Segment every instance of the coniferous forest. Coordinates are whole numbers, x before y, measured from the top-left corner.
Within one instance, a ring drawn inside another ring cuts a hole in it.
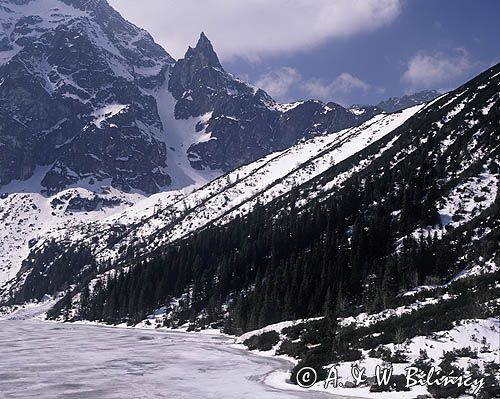
[[[499,174],[498,108],[485,115],[475,105],[494,93],[484,89],[465,108],[482,123],[474,125],[452,120],[445,128],[437,130],[436,125],[449,111],[444,100],[408,121],[384,139],[330,169],[318,178],[265,206],[257,205],[249,216],[236,219],[224,226],[212,226],[145,257],[137,257],[131,251],[128,263],[120,271],[108,274],[90,289],[86,283],[82,284],[78,318],[135,324],[157,308],[176,308],[167,323],[175,326],[189,321],[199,326],[223,322],[227,332],[239,333],[284,320],[321,316],[333,310],[346,314],[362,309],[373,312],[396,306],[400,293],[420,285],[443,284],[472,263],[496,253],[498,263],[499,221],[499,197],[493,198],[493,204],[468,223],[456,228],[444,225],[437,210],[456,183],[468,181],[483,173]],[[344,184],[321,199],[307,202],[306,206],[297,206],[320,186],[364,159],[372,157],[388,142],[396,138],[395,144],[381,156],[375,158],[369,167],[351,175]],[[487,158],[471,157],[465,148],[473,140],[489,154]],[[455,91],[473,90],[490,78],[487,72]],[[53,311],[55,316],[70,303],[74,292],[70,291]],[[72,258],[82,258],[84,263],[91,263],[84,247],[71,253]],[[441,141],[457,131],[461,132],[443,153]],[[28,280],[21,295],[29,296],[38,285]],[[78,275],[84,281],[93,278],[93,267],[88,267]],[[112,266],[102,264],[96,272],[102,273]],[[490,188],[486,188],[481,197],[494,195]],[[480,208],[483,198],[471,198]],[[415,234],[423,228],[427,233]],[[70,264],[82,264],[77,260]],[[483,134],[476,138],[480,129]]]
[[[201,312],[204,316],[201,323],[210,324],[224,319],[225,305],[229,306],[229,317],[225,320],[227,331],[235,333],[251,330],[283,320],[297,319],[325,315],[325,309],[351,310],[359,306],[371,311],[378,311],[395,305],[398,293],[423,284],[446,281],[464,266],[456,263],[463,253],[465,240],[462,230],[443,240],[438,240],[436,235],[418,239],[410,238],[402,240],[399,251],[395,254],[392,244],[402,231],[411,231],[423,220],[436,220],[436,210],[432,207],[420,209],[410,205],[402,208],[401,217],[408,225],[396,224],[389,216],[392,211],[390,204],[398,204],[398,198],[392,197],[383,202],[372,191],[361,194],[349,188],[343,197],[337,196],[323,204],[300,214],[294,210],[275,219],[273,212],[260,207],[244,220],[237,220],[226,227],[203,231],[147,261],[140,261],[127,272],[116,273],[95,287],[91,298],[88,290],[82,290],[80,315],[83,319],[138,323],[156,308],[169,305],[174,298],[181,298],[182,306],[175,322],[182,324],[187,321],[194,321]],[[489,253],[495,248],[500,238],[497,231],[475,248],[478,256]],[[411,204],[418,189],[417,183],[407,193],[403,192],[399,200]],[[491,219],[499,220],[499,198],[489,211]],[[383,188],[384,174],[373,184]],[[360,215],[360,209],[370,209]],[[373,202],[383,203],[372,207]]]

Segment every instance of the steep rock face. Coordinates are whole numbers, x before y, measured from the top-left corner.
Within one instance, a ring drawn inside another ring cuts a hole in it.
[[[358,125],[376,114],[368,112],[362,115],[355,115],[338,104],[332,103],[325,104],[319,101],[312,100],[283,105],[274,103],[264,91],[258,90],[254,96],[240,96],[217,104],[205,128],[205,132],[211,136],[209,140],[191,146],[189,152],[193,166],[217,168],[228,171],[266,155],[272,152],[284,150],[304,138],[310,138],[322,134],[336,132],[346,128]]]
[[[192,166],[199,169],[208,168],[228,171],[272,152],[287,148],[301,139],[339,130],[360,124],[381,111],[371,107],[368,112],[354,113],[335,103],[324,104],[318,101],[302,101],[291,104],[278,104],[263,90],[254,88],[246,84],[224,70],[208,38],[202,33],[195,48],[189,48],[184,58],[178,61],[173,68],[169,82],[169,90],[177,101],[175,107],[175,117],[179,119],[204,116],[203,122],[197,125],[197,132],[204,132],[204,139],[189,148],[188,153]]]
[[[189,47],[184,58],[179,60],[173,68],[168,87],[177,102],[175,108],[175,114],[177,118],[182,119],[199,116],[212,110],[213,106],[227,96],[253,93],[253,89],[224,71],[214,50],[211,43],[202,32],[195,48]]]
[[[155,86],[162,78],[162,72],[174,61],[146,32],[127,22],[104,1],[37,0],[33,1],[4,1],[0,3],[0,21],[4,29],[0,51],[0,185],[30,177],[38,165],[52,165],[42,182],[48,192],[54,192],[81,181],[111,180],[112,185],[127,191],[132,188],[154,193],[171,181],[166,169],[166,147],[161,135],[162,127],[153,97],[147,94],[147,89]]]

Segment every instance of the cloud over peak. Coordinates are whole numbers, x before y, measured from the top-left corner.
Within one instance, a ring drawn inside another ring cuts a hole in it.
[[[305,78],[294,68],[286,66],[266,73],[258,78],[253,85],[263,89],[277,100],[286,102],[298,99],[290,96],[291,93],[301,93],[306,98],[320,99],[324,101],[332,101],[347,105],[346,97],[349,97],[353,93],[364,93],[373,88],[370,84],[358,78],[347,72],[344,72],[335,77],[331,82],[316,78]]]
[[[292,88],[301,82],[302,78],[301,74],[294,68],[285,66],[260,76],[255,82],[255,86],[263,89],[276,99],[280,101],[289,101],[289,93]]]
[[[304,87],[311,96],[323,99],[336,99],[336,101],[343,101],[338,99],[341,95],[349,94],[355,91],[359,91],[363,92],[370,89],[371,85],[347,72],[343,72],[335,78],[332,82],[328,83],[323,82],[317,79],[314,79],[304,82]]]
[[[413,89],[433,88],[440,87],[447,84],[457,78],[460,78],[468,72],[473,66],[468,53],[464,48],[457,48],[450,53],[446,53],[439,51],[432,53],[420,52],[411,58],[408,63],[407,68],[403,75],[402,80],[408,84]]]

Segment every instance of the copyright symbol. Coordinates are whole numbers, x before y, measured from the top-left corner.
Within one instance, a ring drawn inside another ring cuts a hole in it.
[[[309,388],[313,386],[317,381],[317,374],[315,370],[313,368],[309,367],[304,367],[299,370],[296,375],[296,380],[298,385],[303,388]]]

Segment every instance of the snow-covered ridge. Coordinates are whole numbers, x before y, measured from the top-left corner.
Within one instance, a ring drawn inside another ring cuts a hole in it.
[[[4,283],[14,278],[19,270],[23,261],[28,255],[30,251],[30,242],[38,240],[47,235],[49,231],[62,233],[71,227],[86,222],[99,220],[129,207],[144,197],[140,194],[127,194],[108,186],[103,182],[102,187],[77,187],[64,190],[51,198],[40,193],[39,178],[47,168],[39,168],[39,172],[30,180],[22,182],[14,182],[0,189],[0,222],[2,226],[0,230],[0,290]]]
[[[0,33],[0,38],[4,37],[12,40],[12,49],[7,51],[0,52],[0,65],[7,63],[23,48],[15,42],[21,38],[38,38],[47,31],[56,27],[61,24],[66,23],[74,19],[89,16],[86,12],[70,6],[58,0],[39,0],[18,4],[14,2],[5,0],[0,3],[0,19],[2,22],[3,33]],[[30,25],[33,29],[21,33],[15,30],[19,22],[21,25],[24,20],[24,25]]]
[[[157,194],[120,213],[102,221],[69,229],[63,232],[54,231],[46,237],[50,239],[67,240],[72,243],[84,243],[91,239],[97,259],[102,261],[119,259],[120,247],[140,242],[143,250],[149,251],[182,238],[198,230],[213,224],[224,224],[239,216],[249,214],[257,203],[266,204],[287,193],[294,188],[316,177],[334,165],[350,157],[391,132],[425,106],[416,106],[399,113],[378,115],[360,126],[344,130],[337,133],[327,134],[299,143],[284,151],[271,154],[257,161],[239,168],[217,179],[188,195],[183,195],[181,191]],[[108,247],[107,232],[113,227],[114,231],[118,230],[124,233],[118,243],[112,247]],[[39,249],[45,245],[45,241],[41,241],[34,248]]]
[[[279,159],[277,163],[273,166],[272,170],[287,171],[280,163],[288,164],[292,160],[297,159],[297,167],[292,169],[289,173],[285,173],[268,186],[257,196],[243,205],[231,211],[221,222],[226,222],[237,216],[249,213],[257,203],[265,204],[299,186],[324,172],[333,166],[341,162],[382,138],[391,132],[420,110],[424,106],[416,106],[396,114],[380,114],[358,127],[351,128],[340,132],[316,138],[304,143],[304,148],[299,144],[291,149],[290,153],[286,151],[284,159]],[[319,145],[317,155],[313,155],[314,151],[309,146]],[[308,160],[301,161],[301,156],[312,155]],[[265,171],[266,175],[261,181],[265,181],[269,174]],[[336,184],[340,184],[340,180]]]

